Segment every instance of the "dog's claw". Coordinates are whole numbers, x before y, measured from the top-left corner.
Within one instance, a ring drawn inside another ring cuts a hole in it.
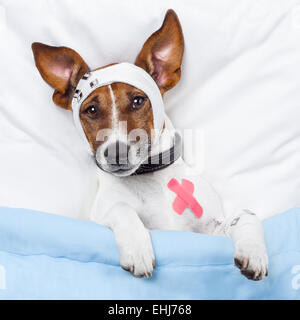
[[[144,234],[143,233],[144,237],[140,237],[139,241],[135,241],[137,240],[128,238],[133,241],[119,247],[120,251],[120,261],[121,267],[125,270],[130,272],[134,277],[139,278],[145,277],[147,278],[152,277],[152,273],[155,266],[155,259],[150,236],[149,232]]]
[[[235,266],[239,268],[240,269],[242,269],[242,264],[240,260],[236,258],[234,258],[234,260]]]
[[[241,272],[247,279],[255,281],[263,280],[264,278],[268,276],[268,260],[265,248],[259,245],[254,243],[244,242],[245,243],[240,243],[236,249],[236,254],[234,260],[235,266],[239,268]]]
[[[267,268],[264,272],[264,266],[263,268],[262,266],[263,270],[258,269],[254,270],[250,268],[254,268],[250,265],[249,267],[249,263],[245,263],[236,258],[235,259],[235,264],[240,270],[242,275],[244,275],[247,279],[255,281],[263,280],[264,278],[268,276],[268,272]],[[247,265],[246,266],[246,267],[243,266]]]

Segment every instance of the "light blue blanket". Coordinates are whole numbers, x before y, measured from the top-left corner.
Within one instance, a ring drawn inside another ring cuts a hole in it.
[[[151,279],[136,279],[120,268],[118,251],[111,231],[94,223],[78,221],[63,217],[21,209],[0,208],[0,299],[300,299],[300,209],[294,209],[263,222],[270,261],[268,278],[261,282],[252,282],[241,276],[239,271],[233,266],[233,245],[230,239],[202,235],[191,233],[157,231],[151,232],[156,257],[157,267]]]

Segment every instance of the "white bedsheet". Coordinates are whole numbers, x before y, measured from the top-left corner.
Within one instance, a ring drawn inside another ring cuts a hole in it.
[[[164,0],[109,0],[0,0],[0,162],[0,205],[27,208],[82,218],[89,206],[95,192],[97,183],[94,168],[74,127],[71,114],[54,106],[51,100],[52,90],[42,80],[34,65],[31,50],[31,42],[38,41],[53,45],[65,45],[77,50],[92,68],[114,62],[133,61],[146,38],[160,26],[166,10],[173,7],[182,22],[186,43],[182,82],[166,96],[166,106],[169,115],[178,128],[198,128],[202,130],[204,142],[203,149],[204,175],[215,187],[223,199],[226,211],[230,212],[237,207],[252,209],[264,218],[300,205],[300,1],[278,0]]]

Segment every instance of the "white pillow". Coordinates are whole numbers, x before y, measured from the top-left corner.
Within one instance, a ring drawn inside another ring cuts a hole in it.
[[[182,80],[178,86],[166,96],[166,105],[169,114],[177,128],[201,128],[205,142],[202,147],[204,162],[203,174],[215,187],[223,199],[226,211],[230,213],[237,207],[252,209],[264,218],[300,205],[300,89],[300,8],[296,1],[252,0],[208,0],[196,1],[166,0],[132,1],[70,0],[0,0],[0,35],[1,39],[0,48],[0,124],[1,128],[0,145],[0,206],[22,207],[82,218],[88,210],[97,186],[95,169],[73,124],[71,113],[57,108],[51,101],[53,90],[44,83],[34,65],[30,43],[37,41],[53,45],[69,46],[79,52],[91,68],[122,61],[133,62],[144,41],[161,25],[166,10],[171,7],[178,13],[185,34],[186,46]]]

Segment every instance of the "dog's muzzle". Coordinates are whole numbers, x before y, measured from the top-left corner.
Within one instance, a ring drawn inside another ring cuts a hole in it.
[[[133,163],[132,158],[130,154],[135,152],[135,150],[131,150],[130,146],[126,143],[117,140],[116,142],[112,142],[105,146],[101,147],[96,151],[95,158],[96,163],[99,168],[109,173],[116,175],[121,175],[123,176],[130,175],[138,168],[139,164]]]

